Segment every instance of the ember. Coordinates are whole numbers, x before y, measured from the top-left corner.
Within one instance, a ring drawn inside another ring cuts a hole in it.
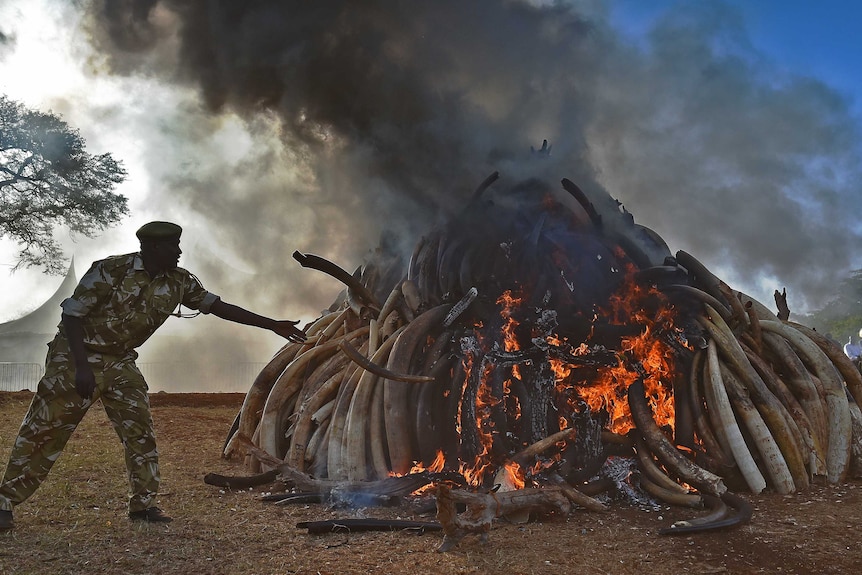
[[[862,413],[846,393],[862,400],[862,376],[837,347],[814,331],[779,318],[759,302],[729,288],[685,251],[672,256],[658,234],[637,224],[620,204],[605,196],[592,199],[571,182],[563,179],[565,196],[532,179],[492,195],[493,175],[479,188],[464,211],[419,240],[409,262],[382,251],[352,274],[317,256],[294,254],[300,263],[332,275],[347,286],[330,308],[306,330],[309,342],[283,347],[252,384],[225,449],[225,456],[245,453],[250,471],[277,470],[283,478],[301,475],[362,487],[392,477],[446,473],[432,480],[448,502],[438,503],[449,546],[466,532],[486,532],[488,519],[482,501],[450,489],[454,484],[481,493],[543,488],[548,495],[532,492],[495,516],[526,509],[567,511],[569,502],[588,509],[604,509],[593,497],[611,485],[621,492],[639,486],[641,495],[664,503],[711,508],[709,515],[666,531],[679,533],[730,525],[748,518],[745,502],[727,491],[803,491],[816,476],[837,484],[859,469],[862,441],[850,430],[862,428]],[[474,520],[459,522],[451,500],[469,502]],[[635,469],[623,482],[612,469]]]

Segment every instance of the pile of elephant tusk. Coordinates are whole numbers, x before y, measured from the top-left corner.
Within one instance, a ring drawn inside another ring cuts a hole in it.
[[[352,274],[322,257],[295,252],[299,264],[327,274],[344,287],[328,310],[306,328],[307,342],[285,344],[253,381],[225,443],[225,457],[244,456],[248,470],[269,481],[278,476],[290,487],[329,493],[336,489],[390,489],[389,479],[421,475],[427,493],[472,502],[466,493],[545,489],[534,511],[568,512],[569,506],[601,512],[615,494],[635,490],[648,500],[706,510],[703,515],[660,530],[667,535],[716,529],[748,522],[752,508],[738,493],[768,490],[784,494],[807,489],[813,481],[840,482],[859,473],[862,454],[862,375],[836,344],[809,328],[790,321],[785,300],[776,295],[779,313],[728,286],[684,250],[672,255],[657,233],[636,223],[622,205],[601,190],[586,192],[564,178],[561,191],[534,179],[518,182],[492,194],[495,173],[478,188],[461,211],[419,239],[409,260],[382,247]],[[488,533],[488,510],[463,517],[449,511],[437,515],[450,542],[467,533]],[[255,477],[209,478],[208,483],[230,486],[253,484]],[[520,507],[495,514],[526,519],[531,511]],[[612,473],[622,461],[631,463],[624,478]]]

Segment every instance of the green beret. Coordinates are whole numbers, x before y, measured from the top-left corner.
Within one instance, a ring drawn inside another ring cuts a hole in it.
[[[179,238],[182,232],[182,228],[178,225],[173,223],[162,221],[154,221],[145,224],[137,230],[136,235],[140,240],[155,240]]]

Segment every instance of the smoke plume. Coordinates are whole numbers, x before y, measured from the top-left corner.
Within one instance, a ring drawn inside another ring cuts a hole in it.
[[[172,0],[95,2],[89,32],[114,73],[149,75],[195,88],[213,119],[233,113],[250,124],[252,133],[279,140],[252,163],[193,172],[165,189],[198,209],[223,243],[252,260],[263,249],[271,257],[272,277],[283,278],[290,252],[298,246],[351,263],[376,244],[380,232],[392,233],[410,245],[427,225],[455,211],[472,188],[494,169],[513,179],[533,175],[556,181],[565,176],[587,189],[604,188],[671,245],[701,258],[736,287],[762,296],[785,285],[796,307],[822,304],[839,278],[859,262],[854,253],[860,235],[850,210],[857,176],[859,135],[844,97],[815,79],[785,74],[751,47],[738,13],[718,2],[691,4],[661,20],[639,45],[614,30],[602,8],[588,4],[478,0],[473,2],[325,1],[183,2]],[[547,138],[553,146],[547,161],[529,162],[529,148]]]
[[[112,77],[124,97],[96,105],[76,96],[54,100],[54,110],[79,126],[92,127],[88,142],[109,152],[132,141],[141,170],[130,175],[147,193],[129,200],[138,216],[176,220],[185,226],[183,263],[225,299],[270,316],[313,319],[336,298],[340,284],[291,260],[294,249],[322,255],[353,271],[382,240],[407,254],[428,228],[458,212],[478,184],[496,170],[503,176],[494,188],[536,177],[556,190],[565,176],[589,193],[605,190],[676,250],[692,253],[731,285],[769,304],[773,290],[786,287],[792,311],[799,312],[825,305],[849,270],[859,268],[860,229],[855,221],[860,139],[850,100],[821,81],[786,72],[752,47],[739,13],[718,0],[684,4],[655,23],[643,37],[634,38],[615,27],[608,3],[477,0],[469,2],[325,1],[91,0],[79,3],[90,47],[74,46],[93,78]],[[211,364],[214,349],[222,359],[263,361],[281,343],[246,327],[241,333],[216,320],[199,318],[191,322],[210,339],[185,342],[170,324],[146,346],[142,358],[178,356]],[[99,240],[132,252],[135,240],[128,228],[109,231]],[[15,28],[6,26],[0,36],[0,56],[15,49]],[[77,256],[83,263],[107,255],[99,245]],[[545,140],[551,144],[551,155],[530,153]],[[59,2],[67,17],[77,9]]]

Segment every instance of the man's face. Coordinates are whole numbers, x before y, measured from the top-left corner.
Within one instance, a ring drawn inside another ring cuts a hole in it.
[[[152,242],[150,250],[146,250],[145,256],[153,266],[160,271],[167,271],[177,268],[182,251],[179,246],[180,240],[177,238],[173,239],[160,240]]]

